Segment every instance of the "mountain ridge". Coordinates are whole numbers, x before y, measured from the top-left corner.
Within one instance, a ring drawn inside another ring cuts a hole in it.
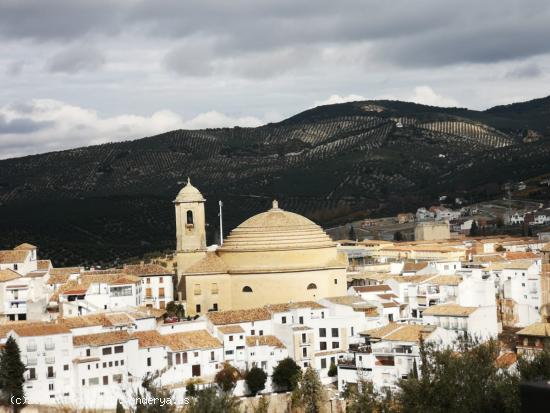
[[[152,251],[173,249],[174,229],[172,200],[189,175],[208,199],[209,240],[217,239],[217,200],[221,198],[226,206],[224,218],[230,229],[251,215],[268,208],[272,198],[279,198],[283,208],[303,214],[325,225],[353,218],[390,214],[435,202],[441,193],[474,200],[500,193],[500,188],[506,180],[518,180],[550,172],[550,119],[546,112],[550,97],[477,111],[461,108],[442,108],[400,101],[372,100],[321,106],[304,111],[279,122],[252,128],[223,128],[196,130],[176,130],[149,137],[4,160],[0,164],[0,248],[7,248],[20,241],[33,241],[59,264],[109,264]]]

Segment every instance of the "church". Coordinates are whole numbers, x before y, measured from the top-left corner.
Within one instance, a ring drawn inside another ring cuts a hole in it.
[[[177,248],[176,253],[179,297],[186,301],[187,314],[192,315],[215,311],[257,308],[265,305],[321,299],[325,297],[345,295],[347,288],[346,271],[347,259],[337,251],[336,245],[321,227],[301,215],[283,210],[275,200],[270,210],[251,217],[235,228],[224,241],[222,245],[214,249],[206,247],[205,214],[205,200],[199,190],[188,181],[186,186],[180,191],[175,200]]]

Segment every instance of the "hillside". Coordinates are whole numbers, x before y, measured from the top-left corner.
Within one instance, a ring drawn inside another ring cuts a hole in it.
[[[251,215],[267,208],[274,197],[279,199],[283,208],[304,214],[324,225],[362,217],[409,211],[434,202],[440,194],[457,195],[473,200],[498,195],[502,184],[509,180],[519,180],[550,172],[550,97],[481,111],[456,108],[440,108],[396,101],[367,101],[324,106],[305,111],[281,122],[254,128],[227,128],[190,131],[178,130],[138,140],[94,146],[0,161],[0,248],[7,248],[25,240],[40,246],[42,256],[52,257],[57,264],[108,264],[149,252],[174,248],[175,235],[172,201],[188,175],[206,196],[210,241],[214,241],[217,229],[217,200],[223,200],[226,231]]]

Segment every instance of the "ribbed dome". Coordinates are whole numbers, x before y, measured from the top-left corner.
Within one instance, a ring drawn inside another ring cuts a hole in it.
[[[191,183],[189,177],[187,183],[182,189],[181,189],[176,198],[175,202],[204,202],[205,200],[200,191],[195,187]]]
[[[278,207],[277,201],[274,201],[272,209],[249,218],[233,230],[224,242],[221,250],[228,251],[237,251],[241,250],[254,251],[266,251],[284,249],[310,249],[334,247],[334,243],[321,227],[310,220],[298,214],[286,211]]]

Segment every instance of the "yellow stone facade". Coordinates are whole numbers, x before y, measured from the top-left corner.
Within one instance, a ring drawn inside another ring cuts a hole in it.
[[[229,310],[255,308],[270,304],[315,300],[330,296],[345,295],[347,290],[346,277],[347,258],[337,251],[335,244],[319,226],[303,216],[281,209],[274,200],[273,208],[250,218],[234,229],[224,241],[224,245],[209,253],[196,238],[188,241],[185,237],[204,233],[204,228],[195,228],[188,234],[184,228],[177,228],[178,246],[177,256],[178,274],[181,278],[178,288],[186,301],[187,313],[191,315],[205,313],[210,310]],[[184,187],[176,200],[176,224],[180,226],[188,209],[204,212],[204,199],[189,188],[180,198]]]

